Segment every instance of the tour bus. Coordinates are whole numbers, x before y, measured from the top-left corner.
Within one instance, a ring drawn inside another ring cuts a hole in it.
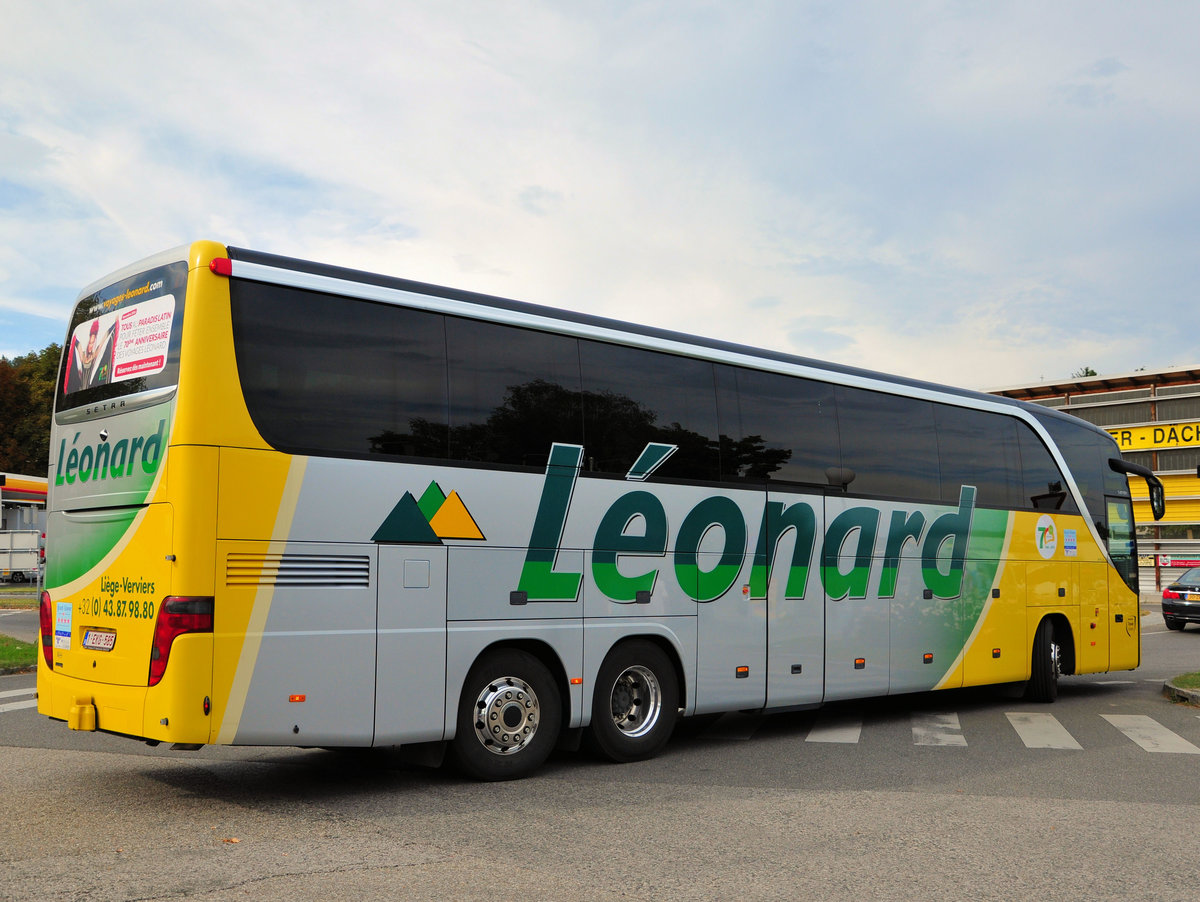
[[[528,775],[556,748],[588,747],[613,762],[647,758],[662,750],[679,718],[720,712],[798,710],[837,700],[1024,681],[1033,700],[1054,700],[1060,675],[1135,669],[1140,664],[1137,571],[1129,473],[1146,479],[1156,518],[1162,515],[1162,488],[1149,470],[1124,461],[1109,434],[1075,418],[1020,402],[729,343],[201,241],[139,262],[83,289],[70,322],[58,380],[49,471],[46,586],[40,609],[39,711],[75,730],[102,731],[186,750],[209,744],[403,748],[425,761],[450,757],[466,774],[486,781]]]

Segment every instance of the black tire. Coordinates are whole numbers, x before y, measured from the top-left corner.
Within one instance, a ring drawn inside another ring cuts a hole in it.
[[[676,672],[668,657],[657,645],[643,640],[634,640],[622,644],[610,651],[598,673],[592,708],[592,719],[586,734],[587,744],[592,751],[613,762],[627,762],[651,758],[658,754],[670,738],[678,715],[678,684]]]
[[[20,571],[13,571],[11,575],[11,582],[14,584],[23,584],[26,580],[26,575]]]
[[[473,778],[485,781],[511,780],[529,775],[544,762],[557,743],[562,717],[561,694],[549,670],[533,655],[517,649],[502,649],[487,654],[478,661],[468,674],[459,703],[456,735],[450,746],[450,753],[460,771]]]
[[[1170,630],[1183,630],[1186,624],[1186,621],[1174,619],[1175,618],[1164,617],[1165,626]]]
[[[1054,624],[1046,617],[1038,626],[1033,645],[1031,675],[1026,695],[1031,701],[1047,703],[1055,701],[1057,697],[1061,655],[1060,647],[1055,638]]]

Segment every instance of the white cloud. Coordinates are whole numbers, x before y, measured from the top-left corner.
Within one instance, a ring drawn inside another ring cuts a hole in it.
[[[132,2],[113,8],[16,0],[6,8],[7,48],[0,64],[0,310],[15,313],[2,344],[50,310],[56,317],[83,284],[140,256],[199,237],[612,316],[942,381],[985,386],[1060,375],[1087,363],[1104,372],[1156,364],[1175,347],[1161,325],[1194,330],[1198,178],[1192,158],[1200,122],[1192,44],[1200,12],[1177,6],[1153,16],[1127,6],[930,3],[891,5],[621,3],[592,11],[574,4],[348,3],[219,3],[188,9]]]

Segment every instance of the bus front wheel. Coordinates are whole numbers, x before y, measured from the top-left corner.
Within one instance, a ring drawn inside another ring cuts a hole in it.
[[[1057,698],[1058,680],[1061,669],[1061,648],[1056,638],[1052,621],[1048,618],[1041,621],[1036,632],[1032,650],[1031,673],[1027,694],[1029,699],[1036,702],[1052,702]]]
[[[626,762],[650,758],[659,753],[671,736],[678,715],[678,688],[675,670],[668,657],[659,647],[648,641],[638,640],[619,645],[609,653],[598,673],[593,703],[591,724],[587,732],[587,742],[593,751],[613,762]]]
[[[477,779],[487,781],[509,780],[527,776],[544,762],[556,744],[562,717],[561,696],[548,669],[533,655],[517,649],[502,649],[485,654],[472,668],[464,685],[459,705],[456,735],[450,747],[451,754],[462,773]]]

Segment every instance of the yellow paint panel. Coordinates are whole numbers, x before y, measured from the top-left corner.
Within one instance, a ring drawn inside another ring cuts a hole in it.
[[[1084,518],[1075,514],[1027,512],[1014,513],[1012,531],[1008,552],[1009,559],[1032,561],[1060,561],[1066,563],[1084,561],[1102,561],[1106,559],[1103,551],[1097,544]],[[1054,550],[1046,558],[1038,546],[1039,532],[1043,524],[1043,517],[1048,517],[1054,532]],[[1073,532],[1075,547],[1074,555],[1069,553],[1068,538]]]
[[[204,699],[210,696],[211,682],[203,678],[212,672],[214,637],[211,633],[178,636],[172,644],[169,664],[159,685],[147,689],[142,722],[129,732],[149,738],[172,742],[206,744],[211,740],[212,717],[204,711]]]
[[[176,517],[174,524],[174,592],[181,595],[210,596],[214,594],[215,549],[214,542],[216,532],[219,452],[216,448],[205,446],[173,446],[169,450],[167,472],[164,478],[166,494],[175,510],[187,512],[186,516]]]
[[[134,519],[124,539],[88,574],[65,586],[51,590],[56,616],[59,604],[69,605],[70,648],[53,648],[53,673],[39,657],[38,677],[39,713],[67,720],[79,697],[94,699],[98,729],[156,739],[172,738],[176,741],[206,741],[207,723],[203,737],[168,735],[159,727],[154,732],[143,732],[143,717],[149,691],[147,687],[152,640],[159,605],[163,597],[179,593],[174,583],[175,563],[169,559],[176,547],[173,531],[174,516],[171,504],[155,503],[147,506]],[[202,712],[202,698],[209,693],[211,654],[187,665],[178,665],[173,653],[168,673],[182,674],[185,666],[188,689]],[[90,650],[82,646],[88,631],[107,631],[115,636],[110,650]],[[104,517],[102,510],[79,516]]]
[[[217,508],[217,538],[264,540],[272,536],[292,457],[279,452],[251,450],[240,448],[223,448],[219,450],[220,491]]]
[[[261,448],[267,447],[253,424],[242,397],[231,330],[229,279],[212,273],[208,265],[213,258],[227,256],[227,251],[222,245],[211,242],[196,242],[191,248],[184,331],[181,349],[177,412],[172,439],[179,444],[198,444]]]
[[[217,626],[214,649],[212,740],[228,744],[235,736],[258,651],[259,642],[273,596],[272,586],[236,588],[225,585],[225,562],[231,550],[282,552],[290,529],[307,459],[270,452],[225,448],[220,451],[221,488],[217,514],[216,597]],[[246,540],[251,546],[241,546],[238,540]],[[264,550],[263,539],[271,540]]]
[[[1076,642],[1076,658],[1077,672],[1082,673],[1106,672],[1109,668],[1109,634],[1110,622],[1107,571],[1107,565],[1086,563],[1077,565],[1077,584],[1079,596],[1079,631]]]
[[[1109,586],[1110,618],[1110,670],[1135,670],[1140,665],[1140,623],[1139,600],[1136,594],[1125,584],[1120,575],[1110,569],[1107,574]],[[1114,618],[1119,615],[1122,619],[1119,624]]]
[[[1019,561],[1005,564],[998,587],[999,597],[990,599],[978,630],[969,643],[965,657],[964,686],[1020,681],[1029,678],[1029,640],[1026,633],[1026,618],[1024,613],[1026,606],[1025,565]]]

